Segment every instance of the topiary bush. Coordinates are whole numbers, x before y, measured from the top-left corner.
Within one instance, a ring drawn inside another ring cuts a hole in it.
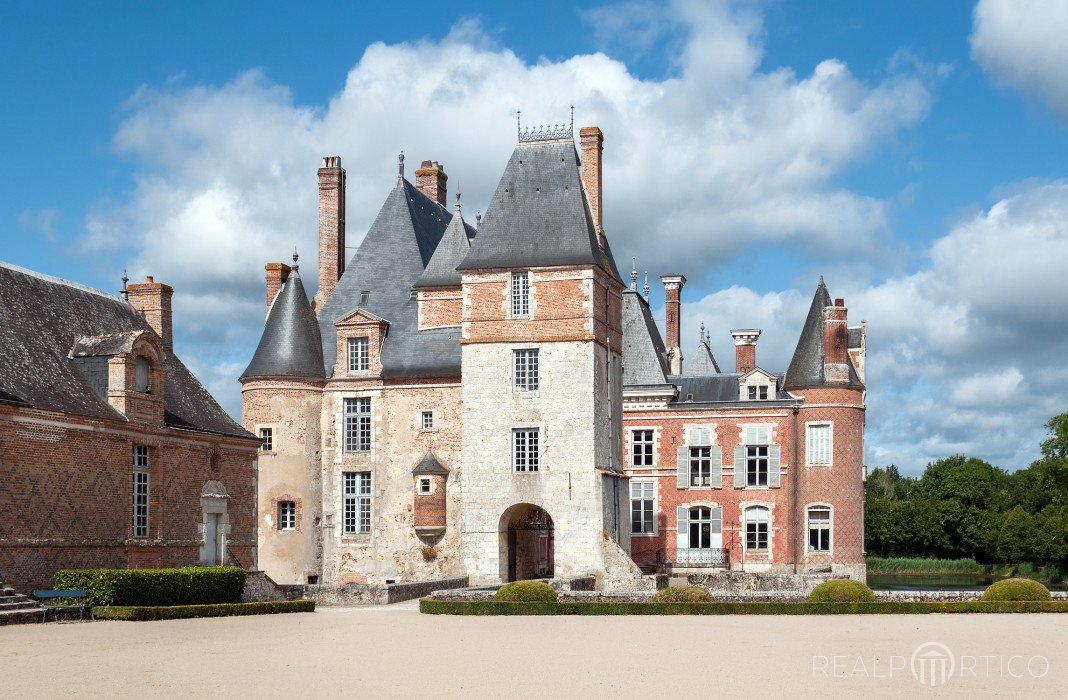
[[[653,597],[653,602],[662,603],[711,603],[715,600],[708,590],[694,585],[681,585],[683,586],[665,588],[657,592]]]
[[[815,587],[809,597],[809,602],[826,603],[876,602],[875,596],[872,590],[863,582],[850,579],[833,579],[824,582]]]
[[[503,586],[495,593],[494,600],[509,602],[556,602],[558,598],[556,593],[549,585],[542,582],[524,580],[510,583]]]
[[[59,589],[82,589],[86,591],[88,604],[95,606],[164,606],[239,603],[244,586],[246,572],[238,567],[189,567],[165,569],[95,569],[58,571],[54,576],[54,585]]]
[[[1050,591],[1042,584],[1034,580],[1023,578],[1009,578],[991,584],[984,592],[982,597],[984,601],[1045,601],[1051,599]]]

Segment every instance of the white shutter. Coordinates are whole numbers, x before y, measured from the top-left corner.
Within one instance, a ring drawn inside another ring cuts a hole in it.
[[[685,489],[689,487],[689,452],[688,447],[682,446],[677,449],[677,487],[681,489]]]
[[[734,488],[740,489],[745,487],[746,479],[745,450],[745,446],[737,445],[734,451]]]
[[[773,488],[780,488],[780,446],[776,445],[769,445],[769,486]]]
[[[689,547],[688,536],[688,510],[681,506],[677,508],[677,529],[676,546],[680,549],[686,549]]]
[[[711,514],[710,531],[712,535],[722,534],[722,507],[711,508]]]
[[[711,483],[713,488],[722,488],[722,447],[717,445],[711,447]]]
[[[688,429],[688,446],[709,446],[711,443],[711,428],[697,427]]]

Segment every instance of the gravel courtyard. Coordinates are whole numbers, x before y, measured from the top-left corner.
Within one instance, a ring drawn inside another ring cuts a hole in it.
[[[0,628],[0,697],[306,697],[311,695],[361,697],[706,697],[757,690],[765,697],[900,696],[906,692],[929,696],[1065,697],[1068,688],[1068,615],[988,615],[630,617],[456,617],[419,615],[414,602],[385,608],[323,609],[315,613],[137,623],[111,622],[29,625]],[[923,687],[910,670],[925,665],[936,687]],[[926,647],[912,659],[917,647],[934,641],[945,647]]]

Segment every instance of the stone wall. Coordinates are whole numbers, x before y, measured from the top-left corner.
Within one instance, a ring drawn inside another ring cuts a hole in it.
[[[350,583],[342,585],[296,585],[279,587],[286,599],[292,600],[304,598],[314,600],[317,605],[328,607],[344,607],[364,605],[382,605],[396,603],[428,596],[437,591],[460,589],[467,586],[468,580],[466,575],[444,579],[431,579],[407,583],[391,584],[362,584]]]

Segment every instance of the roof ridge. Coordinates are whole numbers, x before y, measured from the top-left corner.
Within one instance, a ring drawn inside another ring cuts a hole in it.
[[[93,294],[118,303],[124,303],[121,298],[98,289],[76,282],[25,268],[15,264],[0,260],[0,267],[48,282],[62,285],[85,292]]]

